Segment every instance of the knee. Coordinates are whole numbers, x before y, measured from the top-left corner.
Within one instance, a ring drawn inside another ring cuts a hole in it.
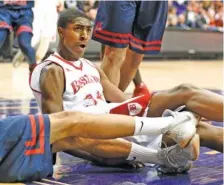
[[[75,117],[79,116],[79,112],[75,111],[63,111],[61,112],[62,116],[62,117],[66,118]]]
[[[107,62],[108,65],[114,66],[121,65],[123,62],[125,58],[126,50],[125,48],[116,48],[108,46],[107,47],[106,45],[104,54],[104,58],[103,62]]]
[[[198,89],[199,91],[199,88],[193,85],[189,84],[182,84],[178,86],[174,89],[177,91],[184,94],[189,95],[193,95]]]
[[[131,57],[129,61],[131,62],[129,62],[131,66],[132,65],[133,68],[138,68],[142,61],[144,56],[143,54],[135,53],[137,52],[132,52],[131,56],[130,54]]]
[[[75,111],[64,111],[60,112],[53,114],[55,117],[61,120],[65,120],[67,122],[71,122],[76,123],[77,118],[78,120],[79,114],[79,113]]]

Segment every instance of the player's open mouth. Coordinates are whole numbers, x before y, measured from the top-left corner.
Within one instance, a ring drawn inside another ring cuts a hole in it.
[[[81,44],[80,47],[84,49],[86,46],[85,44]]]

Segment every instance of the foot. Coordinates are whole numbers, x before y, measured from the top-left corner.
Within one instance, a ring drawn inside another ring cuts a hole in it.
[[[171,116],[175,119],[173,121],[169,126],[169,127],[163,130],[162,133],[173,139],[181,148],[185,148],[196,133],[196,126],[198,122],[198,121],[194,115],[193,113],[185,111],[183,112],[177,112],[169,110],[165,110],[163,114],[163,117]]]
[[[158,157],[164,164],[165,165],[160,165],[157,169],[162,172],[165,173],[180,173],[189,171],[192,167],[192,161],[198,160],[196,159],[198,158],[200,151],[200,139],[198,134],[195,134],[193,138],[191,139],[190,143],[186,147],[182,149],[179,145],[175,145],[170,147],[164,148],[158,151]]]

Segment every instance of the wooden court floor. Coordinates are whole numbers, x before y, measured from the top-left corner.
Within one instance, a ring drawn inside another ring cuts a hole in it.
[[[192,61],[186,60],[184,61],[149,61],[151,62],[144,61],[141,65],[140,69],[143,79],[147,85],[149,89],[153,91],[162,90],[168,89],[173,87],[182,83],[189,83],[198,86],[198,87],[216,90],[223,90],[223,61]],[[24,100],[25,103],[22,104],[23,113],[28,113],[28,109],[30,109],[30,104],[26,101],[34,98],[28,84],[29,75],[28,70],[28,64],[23,64],[17,68],[13,68],[11,64],[7,63],[0,63],[0,90],[0,99],[15,100]],[[181,178],[189,177],[193,178],[189,181],[189,179],[186,184],[193,182],[197,182],[197,179],[194,180],[194,176],[197,177],[204,176],[202,175],[207,173],[205,172],[200,173],[195,169],[206,168],[207,164],[205,165],[208,161],[212,161],[212,166],[217,163],[211,160],[217,158],[210,155],[217,155],[212,151],[207,151],[207,150],[201,153],[206,156],[200,159],[197,164],[197,168],[192,170],[189,176],[184,176]],[[44,179],[49,181],[36,182],[32,184],[67,184],[70,182],[61,182],[51,183],[48,179]],[[128,89],[127,88],[127,93],[131,93],[133,89],[133,85],[132,83]],[[0,106],[0,109],[13,109],[13,106],[8,107]],[[146,170],[142,172],[143,176],[148,174],[147,168]],[[205,184],[203,178],[207,177],[202,177],[200,184]],[[158,181],[153,181],[149,184],[156,184]],[[166,181],[165,185],[166,184],[172,182],[172,177],[170,181]],[[101,179],[95,178],[96,182]],[[36,109],[36,105],[32,108]],[[221,156],[218,153],[219,159]],[[217,162],[221,161],[220,158]],[[155,171],[150,171],[153,173]]]

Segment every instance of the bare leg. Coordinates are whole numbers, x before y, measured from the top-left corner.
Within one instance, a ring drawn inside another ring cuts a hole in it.
[[[71,150],[84,151],[91,154],[91,155],[102,158],[121,158],[124,160],[127,158],[131,150],[131,146],[132,144],[124,139],[114,139],[102,140],[77,137],[70,137],[64,139],[57,142],[53,145],[53,152],[63,151],[67,150]]]
[[[178,143],[180,147],[184,148],[192,138],[194,135],[196,130],[195,125],[197,124],[197,120],[195,118],[191,113],[187,112],[179,113],[177,117],[169,116],[161,118],[148,118],[134,117],[122,115],[106,114],[97,115],[79,112],[67,112],[62,112],[51,114],[49,116],[51,124],[50,132],[50,142],[53,143],[59,140],[63,139],[67,137],[80,137],[96,139],[112,139],[122,137],[137,135],[143,135],[158,136],[163,133],[170,131],[170,136]],[[177,118],[183,119],[183,124],[180,125],[179,122],[176,122]],[[185,120],[187,116],[189,119]],[[184,128],[185,132],[182,134]],[[180,137],[180,132],[182,133]]]
[[[124,60],[126,52],[126,48],[116,48],[108,46],[105,46],[105,50],[103,60],[101,66],[103,70],[111,82],[116,86],[118,86],[120,81],[120,70]]]
[[[207,90],[198,88],[191,85],[184,84],[179,86],[178,86],[170,90],[157,93],[154,93],[152,97],[151,102],[149,105],[149,109],[148,116],[150,117],[154,117],[161,116],[165,109],[169,109],[173,110],[177,108],[182,105],[186,106],[187,110],[191,111],[197,114],[210,120],[219,121],[223,121],[223,96],[213,93]]]
[[[123,92],[127,88],[130,83],[134,78],[140,64],[144,56],[143,54],[140,54],[133,51],[129,49],[127,49],[126,54],[126,56],[123,64],[120,71],[120,77],[119,90],[120,88]]]
[[[223,153],[223,128],[221,127],[217,127],[205,122],[199,122],[198,126],[197,127],[197,132],[200,136],[200,140],[201,146],[204,146],[209,148],[212,149],[216,150]]]
[[[135,121],[134,117],[119,115],[109,115],[111,114],[103,115],[98,115],[88,114],[80,112],[59,112],[61,113],[56,113],[49,115],[50,120],[51,124],[51,144],[59,140],[63,139],[67,137],[80,137],[100,139],[111,139],[120,137],[133,136],[135,129]]]
[[[141,84],[143,82],[139,69],[138,69],[133,80],[134,85],[137,86]],[[101,44],[101,48],[100,59],[103,60],[105,49],[105,45]]]
[[[98,164],[99,165],[108,166],[115,166],[125,168],[141,168],[144,166],[142,162],[134,161],[128,161],[127,159],[131,151],[132,143],[131,143],[124,139],[101,140],[97,140],[85,138],[71,137],[70,138],[66,138],[60,141],[58,141],[52,145],[52,152],[56,152],[63,151],[67,153],[76,157],[79,157],[83,159],[91,161]],[[152,161],[151,160],[156,163],[156,161],[155,161],[149,157],[149,161]]]
[[[141,84],[142,82],[143,84],[143,82],[139,69],[138,69],[133,80],[134,85],[137,86]]]

